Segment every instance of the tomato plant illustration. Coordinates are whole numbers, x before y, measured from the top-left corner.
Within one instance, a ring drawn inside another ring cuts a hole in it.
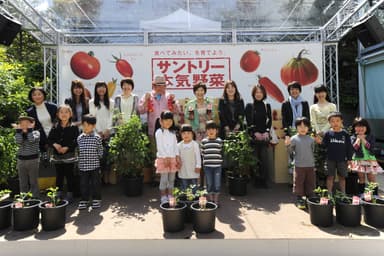
[[[303,86],[310,84],[317,80],[318,76],[318,70],[317,68],[310,59],[301,57],[303,53],[308,53],[304,49],[299,52],[298,57],[290,59],[281,69],[280,74],[281,79],[287,86],[290,82],[295,81],[299,82]]]
[[[284,102],[284,96],[279,87],[267,77],[265,75],[264,77],[258,76],[259,80],[259,84],[261,85],[266,89],[267,95],[279,102],[281,103]]]
[[[71,68],[74,74],[83,79],[90,79],[94,78],[99,74],[100,70],[100,64],[99,60],[95,57],[94,58],[94,53],[91,51],[87,53],[82,51],[79,51],[74,54],[71,58],[70,63]]]
[[[133,69],[130,63],[126,60],[121,58],[121,55],[120,58],[117,57],[113,55],[112,56],[114,59],[115,66],[117,70],[122,76],[127,77],[132,77],[133,75]]]
[[[240,66],[243,71],[248,72],[253,72],[257,69],[260,64],[261,59],[259,54],[257,51],[247,50],[242,56],[240,60]]]

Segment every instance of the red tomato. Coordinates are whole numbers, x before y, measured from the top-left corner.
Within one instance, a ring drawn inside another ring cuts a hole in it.
[[[93,52],[85,53],[87,52],[79,51],[73,55],[70,61],[70,65],[73,72],[75,74],[79,77],[83,79],[90,79],[94,78],[99,74],[100,70],[100,63],[98,59],[93,56]]]
[[[242,56],[240,60],[240,66],[244,72],[254,72],[258,67],[260,63],[260,56],[258,52],[257,51],[247,50]]]
[[[132,67],[128,61],[117,57],[112,55],[115,60],[116,60],[115,64],[116,68],[121,75],[125,77],[132,77],[133,75],[133,71]]]

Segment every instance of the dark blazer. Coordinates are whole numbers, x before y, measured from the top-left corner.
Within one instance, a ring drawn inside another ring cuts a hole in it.
[[[79,135],[79,130],[77,126],[71,125],[67,127],[62,127],[58,122],[51,130],[48,137],[48,143],[54,150],[57,155],[58,153],[56,150],[52,145],[56,143],[57,144],[61,145],[63,147],[69,147],[68,152],[74,152],[77,145],[77,138]]]
[[[284,130],[285,133],[288,137],[289,130],[288,128],[292,126],[293,118],[293,114],[291,105],[289,101],[285,101],[282,105],[281,111],[282,117],[282,123]],[[307,101],[303,101],[302,104],[302,116],[308,118],[309,121],[310,119],[310,114],[309,105]]]
[[[35,120],[35,130],[38,130],[40,133],[40,150],[44,152],[46,151],[46,146],[48,143],[47,139],[48,135],[45,132],[37,116],[36,108],[34,104],[26,110],[28,116],[33,117]],[[45,105],[51,118],[52,123],[54,123],[56,118],[57,107],[54,103],[44,102]]]
[[[72,110],[73,115],[72,120],[73,122],[77,122],[82,120],[82,116],[88,114],[89,114],[89,109],[88,100],[87,98],[85,103],[84,101],[82,104],[82,115],[81,117],[77,117],[76,105],[75,101],[71,98],[66,98],[64,102],[66,104],[70,106]]]
[[[220,98],[219,101],[218,108],[220,123],[220,134],[221,138],[225,138],[225,131],[224,127],[228,126],[231,131],[234,129],[237,124],[241,125],[240,121],[241,123],[240,116],[244,118],[245,114],[244,109],[244,102],[242,98],[234,101],[234,114],[232,119],[232,116],[228,113],[231,113],[230,106],[229,102],[223,98]]]
[[[375,144],[375,137],[372,135],[367,135],[366,138],[367,143],[365,147],[369,152],[371,155],[375,155],[374,151],[373,151]],[[354,147],[353,145],[356,141],[358,136],[354,135],[352,136],[351,137],[351,141],[353,148],[353,153],[354,151],[353,157],[356,157],[361,158],[365,155],[363,155],[362,147]]]
[[[254,103],[248,103],[246,106],[245,110],[245,114],[249,131],[252,135],[253,137],[254,132],[261,132],[261,133],[270,131],[272,125],[272,121],[271,108],[270,104],[262,102],[263,104],[264,105],[257,104],[258,108],[260,108],[260,111],[264,111],[265,115],[262,121],[255,118],[255,111],[256,111]]]

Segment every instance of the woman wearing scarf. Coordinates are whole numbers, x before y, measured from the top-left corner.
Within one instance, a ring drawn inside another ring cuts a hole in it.
[[[290,128],[295,128],[295,120],[300,117],[307,117],[310,121],[310,115],[308,102],[303,100],[304,99],[300,96],[301,90],[301,86],[298,82],[294,81],[288,84],[288,90],[289,96],[288,100],[283,103],[281,108],[282,116],[282,122],[285,134],[286,139],[294,134],[290,134]]]
[[[307,117],[310,121],[310,115],[309,106],[308,102],[303,99],[300,95],[301,91],[302,91],[300,83],[293,81],[288,84],[288,85],[287,91],[288,89],[289,96],[288,100],[283,103],[281,108],[282,118],[282,124],[284,129],[285,135],[285,140],[286,146],[289,137],[294,135],[292,133],[292,129],[295,129],[295,120],[300,117]],[[291,168],[293,159],[288,155],[289,173],[292,174],[294,169]]]

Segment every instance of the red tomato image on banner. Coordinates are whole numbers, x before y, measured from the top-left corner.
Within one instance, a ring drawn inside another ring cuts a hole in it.
[[[280,73],[281,79],[287,86],[290,82],[295,81],[299,82],[303,86],[308,85],[312,83],[317,80],[318,76],[318,71],[317,67],[313,64],[311,60],[302,57],[302,54],[308,52],[305,50],[301,50],[296,58],[292,58],[289,62],[282,67]]]
[[[122,76],[127,77],[132,77],[133,75],[133,71],[132,67],[128,61],[124,59],[120,58],[115,57],[117,56],[112,55],[115,60],[115,66],[117,70]]]
[[[99,74],[100,70],[100,63],[98,59],[94,57],[94,53],[91,51],[88,53],[81,51],[80,51],[76,53],[71,57],[70,64],[71,68],[74,74],[83,79],[90,79],[94,78]]]
[[[258,76],[259,81],[257,82],[261,85],[266,89],[267,95],[279,102],[281,103],[284,102],[284,96],[278,86],[267,77],[264,77]]]
[[[258,67],[260,65],[260,61],[261,61],[259,53],[257,51],[247,50],[242,56],[240,60],[240,66],[243,71],[248,72],[254,72]]]

